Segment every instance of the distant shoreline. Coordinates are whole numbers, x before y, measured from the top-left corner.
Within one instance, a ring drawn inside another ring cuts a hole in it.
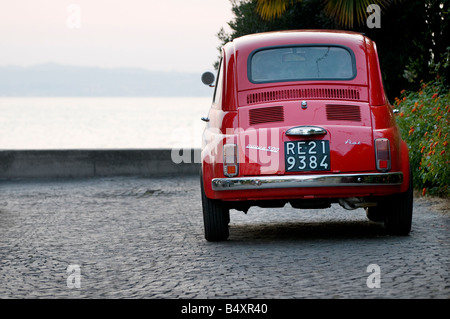
[[[201,84],[201,75],[204,70],[199,70],[199,73],[152,71],[136,68],[104,68],[73,66],[50,63],[26,67],[16,66],[0,66],[0,97],[207,97],[212,95],[212,89]]]

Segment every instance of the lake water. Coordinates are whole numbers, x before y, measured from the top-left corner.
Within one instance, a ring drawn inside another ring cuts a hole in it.
[[[85,149],[138,149],[161,148],[200,148],[204,126],[201,117],[207,116],[211,101],[210,97],[186,98],[68,98],[0,98],[0,150]]]

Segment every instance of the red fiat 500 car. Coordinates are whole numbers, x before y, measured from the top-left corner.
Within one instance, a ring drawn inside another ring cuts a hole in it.
[[[246,212],[251,206],[268,207],[282,207],[288,203],[295,208],[327,208],[333,203],[338,203],[347,209],[364,208],[370,221],[384,221],[388,234],[407,235],[411,228],[413,192],[407,145],[401,138],[394,117],[394,112],[385,95],[375,43],[362,34],[336,31],[305,30],[254,34],[235,39],[224,46],[216,80],[212,73],[203,73],[202,82],[215,87],[212,105],[207,118],[201,118],[207,122],[203,137],[201,185],[205,238],[209,241],[227,240],[229,234],[230,208]]]

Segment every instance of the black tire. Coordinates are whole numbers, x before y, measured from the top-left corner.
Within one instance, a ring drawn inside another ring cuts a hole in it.
[[[203,184],[203,180],[201,180],[201,191],[202,201],[203,215],[205,238],[208,241],[224,241],[228,239],[229,235],[229,229],[228,225],[230,220],[229,209],[221,201],[209,199],[205,194]]]
[[[388,202],[387,211],[385,221],[385,226],[388,234],[392,235],[396,235],[405,236],[409,234],[411,229],[412,222],[413,202],[413,190],[412,175],[410,172],[410,181],[408,189],[405,193],[400,194],[392,196]]]

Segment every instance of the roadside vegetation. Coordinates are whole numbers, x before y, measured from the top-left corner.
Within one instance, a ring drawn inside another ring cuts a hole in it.
[[[421,190],[422,195],[430,194],[448,197],[450,196],[450,190],[449,186],[450,178],[450,149],[449,145],[450,135],[450,97],[449,88],[445,86],[441,77],[437,76],[435,80],[426,83],[422,82],[418,91],[402,91],[400,97],[395,99],[394,105],[399,111],[397,121],[402,133],[402,137],[408,144],[411,163],[413,171],[414,181],[415,188]]]

